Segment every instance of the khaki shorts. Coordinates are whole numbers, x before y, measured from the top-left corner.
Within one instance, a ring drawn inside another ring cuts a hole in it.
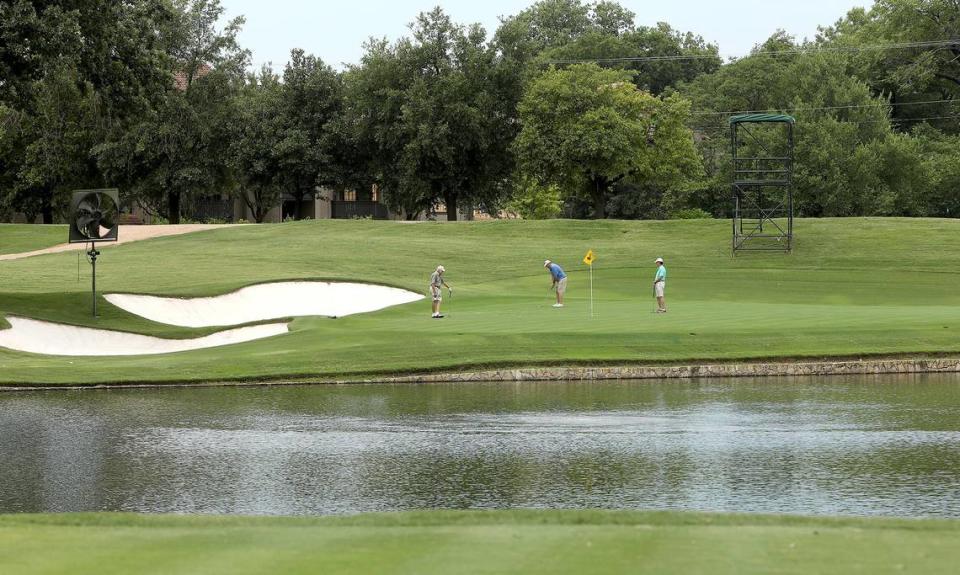
[[[665,282],[657,282],[655,285],[655,291],[656,297],[661,298],[659,297],[664,297]]]
[[[431,285],[431,290],[432,298],[434,302],[442,302],[442,289]]]
[[[557,293],[561,295],[565,294],[567,286],[567,278],[562,278],[557,283]]]

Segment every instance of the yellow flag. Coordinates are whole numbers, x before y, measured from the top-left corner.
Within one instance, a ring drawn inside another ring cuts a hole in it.
[[[587,253],[583,260],[583,263],[591,267],[595,259],[595,255],[592,249],[587,252]]]

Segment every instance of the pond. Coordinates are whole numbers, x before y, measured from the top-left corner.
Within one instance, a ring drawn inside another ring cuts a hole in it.
[[[960,517],[960,376],[954,375],[728,380],[274,387],[0,393],[0,513],[110,511],[234,514],[333,514],[420,509],[572,508],[659,509],[865,516]]]

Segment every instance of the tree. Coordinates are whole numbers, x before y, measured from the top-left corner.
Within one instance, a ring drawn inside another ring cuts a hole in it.
[[[505,192],[505,175],[510,173],[509,139],[512,133],[509,123],[509,100],[505,98],[496,53],[485,41],[485,31],[477,25],[467,28],[455,24],[439,8],[427,13],[421,13],[411,28],[412,38],[405,38],[393,45],[382,42],[370,42],[361,65],[350,70],[346,76],[347,106],[341,128],[346,132],[365,175],[349,177],[354,181],[373,179],[383,190],[387,204],[411,217],[444,202],[449,220],[456,220],[461,203],[494,205]]]
[[[594,218],[606,218],[607,203],[613,186],[627,179],[666,189],[676,188],[700,171],[691,133],[685,126],[690,104],[677,96],[661,100],[634,87],[629,72],[602,69],[594,64],[579,64],[564,70],[551,69],[532,82],[520,106],[522,129],[515,145],[522,172],[537,178],[542,185],[556,184],[570,194],[590,199]]]
[[[275,74],[265,66],[258,75],[252,75],[238,97],[235,121],[231,126],[233,132],[230,142],[230,160],[237,178],[236,194],[248,208],[257,223],[262,223],[269,211],[280,203],[282,196],[283,147],[281,143],[286,137],[283,114],[283,88]]]
[[[17,181],[13,188],[16,196],[14,203],[30,216],[36,211],[40,212],[44,224],[53,224],[55,208],[66,209],[69,190],[97,186],[101,181],[90,151],[103,134],[98,108],[99,99],[89,83],[80,82],[77,71],[69,61],[51,63],[51,70],[37,83],[32,115],[24,116],[25,145]]]
[[[960,157],[960,136],[945,134],[927,125],[919,125],[911,134],[921,148],[921,158],[929,178],[927,185],[928,214],[932,216],[954,218],[960,217]]]
[[[401,178],[393,166],[404,145],[398,126],[404,100],[404,74],[395,50],[386,40],[372,40],[366,44],[360,66],[349,67],[344,76],[344,113],[335,121],[333,126],[346,158],[343,184],[354,189],[370,189],[375,185],[390,191],[385,199],[389,207],[411,219],[430,206],[426,199],[410,198],[410,193],[401,194],[392,192],[401,188]]]
[[[121,3],[114,0],[62,0],[51,2],[15,0],[0,3],[0,101],[8,107],[9,136],[14,140],[0,150],[0,181],[6,182],[4,195],[11,206],[31,217],[42,212],[44,222],[51,223],[58,204],[62,204],[64,190],[106,184],[92,157],[92,150],[112,132],[120,132],[149,107],[154,96],[169,79],[162,68],[161,29],[173,17],[166,0],[139,0]]]
[[[139,122],[95,150],[100,167],[113,181],[121,183],[144,208],[167,218],[170,223],[179,223],[184,207],[194,198],[228,191],[232,184],[230,171],[221,159],[228,154],[232,100],[240,84],[250,54],[239,47],[236,37],[244,21],[242,17],[231,20],[222,31],[215,27],[223,13],[219,0],[175,0],[176,15],[170,28],[165,33],[167,53],[171,67],[162,100],[144,114]]]
[[[785,34],[779,33],[757,48],[754,54],[725,66],[715,74],[700,77],[680,90],[703,112],[698,119],[698,145],[708,167],[708,185],[694,192],[692,204],[718,214],[725,213],[730,201],[729,115],[741,111],[781,110],[796,117],[795,139],[794,196],[797,213],[809,217],[920,213],[915,188],[896,174],[900,171],[916,174],[917,158],[909,159],[913,147],[893,138],[888,101],[875,96],[867,84],[847,72],[847,54],[834,52],[796,54],[796,44]]]
[[[897,105],[892,112],[896,127],[908,133],[917,122],[927,122],[950,133],[960,133],[960,113],[955,105],[960,95],[960,0],[878,0],[869,11],[861,8],[851,10],[846,17],[831,27],[821,29],[818,39],[819,45],[844,48],[897,44],[903,47],[887,50],[869,49],[847,58],[847,72],[868,83],[876,95],[887,97]],[[916,105],[921,102],[937,102],[932,104]],[[912,43],[921,45],[904,47]]]
[[[276,113],[281,120],[282,134],[275,151],[279,159],[277,168],[282,189],[296,200],[298,209],[306,197],[315,197],[319,186],[334,186],[342,183],[344,176],[342,168],[345,157],[340,146],[335,125],[343,106],[343,88],[340,76],[320,59],[296,49],[291,52],[291,59],[284,72]]]
[[[639,87],[656,95],[681,82],[691,80],[701,74],[714,72],[722,64],[717,46],[708,44],[699,36],[674,30],[667,23],[659,23],[654,27],[635,27],[634,13],[615,2],[605,1],[585,4],[579,0],[544,0],[505,20],[496,34],[496,45],[508,60],[526,67],[527,78],[551,63],[558,62],[599,61],[606,67],[634,70],[632,81]],[[630,61],[638,56],[665,58],[657,61]],[[667,59],[679,56],[686,59]]]

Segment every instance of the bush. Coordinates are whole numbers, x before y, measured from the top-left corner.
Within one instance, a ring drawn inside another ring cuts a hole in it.
[[[670,215],[670,219],[675,220],[713,219],[713,215],[699,208],[689,208],[675,211]]]
[[[518,214],[522,219],[537,220],[552,219],[560,216],[563,205],[560,189],[556,186],[542,186],[530,178],[524,178],[519,182],[514,191],[512,199],[506,206],[506,211]]]

